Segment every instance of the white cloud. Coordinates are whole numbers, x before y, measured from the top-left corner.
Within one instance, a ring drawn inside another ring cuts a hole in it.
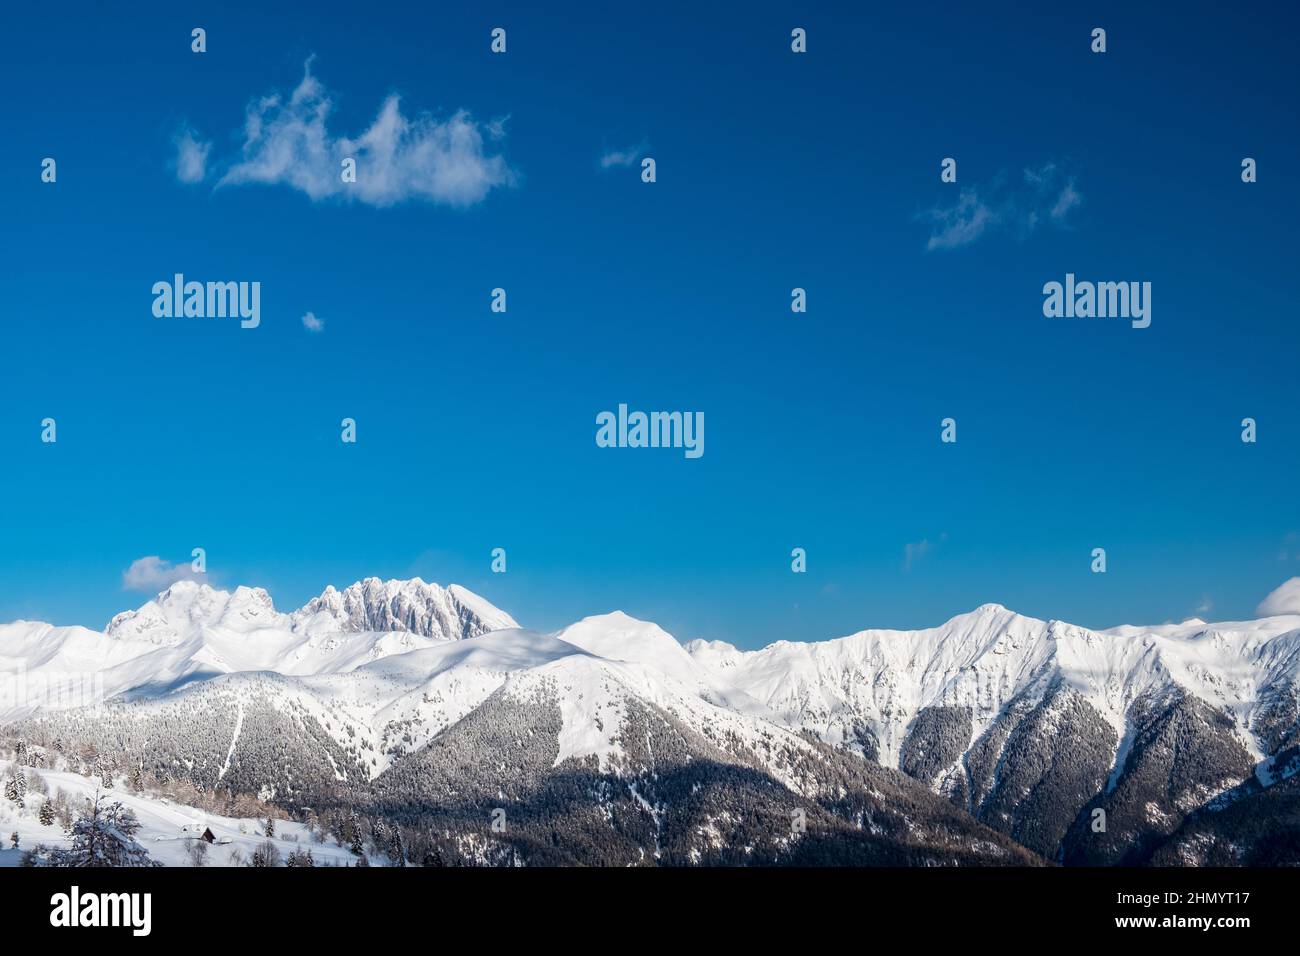
[[[1300,577],[1292,577],[1268,594],[1256,610],[1256,614],[1262,617],[1290,614],[1300,614]]]
[[[918,217],[932,223],[932,230],[926,246],[927,251],[958,248],[974,242],[990,231],[1003,228],[1024,239],[1046,221],[1057,227],[1066,227],[1070,212],[1082,203],[1083,198],[1077,187],[1075,178],[1064,171],[1055,163],[1047,163],[1040,167],[1024,169],[1022,181],[1012,184],[1004,174],[980,189],[962,187],[955,203],[947,206],[935,206]]]
[[[208,155],[211,148],[211,143],[198,140],[194,131],[188,128],[182,128],[173,140],[176,150],[175,167],[178,180],[184,183],[199,183],[206,177]]]
[[[136,591],[160,591],[181,580],[202,580],[204,575],[192,570],[190,565],[174,565],[156,556],[147,556],[135,560],[123,573],[123,586],[125,590]]]
[[[1055,203],[1050,211],[1050,217],[1055,221],[1059,221],[1065,218],[1069,211],[1079,205],[1082,201],[1082,197],[1077,191],[1073,181],[1069,181],[1062,188]]]
[[[931,550],[932,546],[927,538],[917,542],[911,542],[904,545],[904,555],[903,570],[910,571],[915,563],[927,554]]]
[[[973,190],[962,189],[956,204],[948,209],[933,208],[928,215],[935,223],[935,229],[927,243],[927,250],[956,248],[973,242],[980,237],[989,226],[997,222],[998,216]]]
[[[302,318],[302,323],[309,331],[316,332],[322,331],[324,327],[323,321],[316,317],[313,312],[309,311]]]
[[[1300,543],[1300,533],[1292,531],[1286,534],[1283,538],[1282,546],[1278,555],[1278,560],[1284,562],[1293,557],[1300,560],[1300,550],[1297,550],[1297,544]]]
[[[913,566],[930,553],[941,543],[947,540],[949,534],[942,532],[935,543],[926,538],[916,542],[906,543],[904,547],[903,570],[908,571],[912,570]]]
[[[464,109],[441,121],[427,114],[406,116],[395,93],[384,100],[373,123],[355,138],[333,135],[326,126],[334,105],[327,90],[312,74],[308,59],[301,82],[287,98],[275,92],[251,102],[246,112],[243,147],[239,158],[228,166],[218,185],[279,184],[298,189],[314,200],[333,198],[353,199],[382,208],[415,199],[461,207],[477,204],[495,187],[513,184],[516,178],[501,155],[487,155],[483,140],[504,137],[504,119],[480,125]],[[356,183],[342,181],[342,161],[348,157],[356,161]]]
[[[601,168],[605,169],[613,167],[628,167],[636,163],[645,147],[641,145],[624,149],[608,150],[601,155],[599,162]]]

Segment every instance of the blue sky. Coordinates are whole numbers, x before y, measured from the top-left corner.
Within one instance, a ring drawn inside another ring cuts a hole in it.
[[[0,615],[96,626],[150,595],[124,589],[123,571],[146,555],[181,564],[203,546],[214,584],[267,586],[282,609],[367,575],[461,582],[540,629],[620,607],[686,638],[820,639],[871,626],[923,627],[987,601],[1091,626],[1250,616],[1265,594],[1300,571],[1300,387],[1296,298],[1296,12],[1271,5],[1129,4],[934,6],[912,12],[823,3],[588,5],[564,17],[524,4],[438,5],[374,2],[292,16],[253,4],[143,4],[129,16],[87,3],[13,11],[1,40],[4,371],[0,387]],[[287,104],[310,57],[332,143],[370,131],[390,94],[444,164],[436,188],[397,164],[380,202],[342,194],[306,167],[272,175],[244,123],[249,105],[278,92],[264,120],[301,120]],[[1041,286],[1069,272],[1083,279],[1151,281],[1153,324],[1043,317]],[[707,452],[596,448],[594,415],[618,406],[705,412]],[[180,271],[190,279],[260,281],[262,322],[153,317],[151,285]],[[178,174],[177,139],[186,132],[207,149],[202,178]],[[657,183],[601,157],[625,150],[657,160]],[[507,54],[489,53],[489,30],[507,28]],[[790,53],[792,27],[808,29],[808,54]],[[958,159],[958,183],[940,183],[940,159]],[[493,287],[508,290],[508,313],[488,311]],[[958,420],[957,444],[939,443],[943,417]],[[489,573],[492,548],[507,549],[508,573]],[[808,573],[790,573],[794,546],[808,549]],[[808,289],[808,313],[789,311],[794,286]],[[1258,443],[1239,441],[1244,416],[1259,421]],[[1089,52],[1092,27],[1108,30],[1105,55]],[[1258,159],[1259,182],[1240,182],[1244,156]],[[341,418],[358,421],[356,445],[339,441]],[[58,443],[40,443],[42,418],[57,419]],[[1107,549],[1107,574],[1090,573],[1092,548]],[[207,29],[207,53],[190,52],[194,26]],[[40,182],[45,156],[57,159],[57,183]],[[457,128],[479,142],[446,147]]]

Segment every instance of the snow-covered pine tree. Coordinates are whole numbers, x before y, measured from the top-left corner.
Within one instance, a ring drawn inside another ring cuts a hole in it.
[[[44,865],[45,857],[48,854],[49,848],[37,843],[37,845],[24,850],[20,858],[20,865],[23,867],[31,867]]]
[[[265,822],[265,835],[269,838],[274,837],[275,833],[274,818],[268,817]]]
[[[19,801],[17,785],[15,777],[11,774],[5,781],[4,792],[5,798],[15,803]]]
[[[119,801],[109,804],[99,792],[73,825],[71,846],[67,850],[60,849],[51,852],[48,865],[54,866],[125,867],[141,867],[160,866],[134,838],[140,826],[133,813]]]
[[[405,852],[399,826],[393,826],[391,833],[391,838],[387,851],[390,861],[396,866],[404,866],[406,861]]]
[[[39,813],[39,820],[42,826],[52,826],[55,821],[55,811],[52,802],[47,798],[41,805]]]

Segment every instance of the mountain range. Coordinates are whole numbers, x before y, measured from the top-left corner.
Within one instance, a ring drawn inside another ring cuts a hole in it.
[[[533,632],[464,587],[372,579],[325,592],[291,614],[277,612],[265,590],[179,582],[138,609],[115,616],[103,632],[27,622],[0,625],[0,667],[47,694],[10,695],[0,705],[6,735],[49,753],[75,753],[212,791],[253,794],[294,814],[350,814],[380,820],[450,863],[528,864],[1267,865],[1300,860],[1300,615],[1212,625],[1201,621],[1100,631],[1027,617],[990,603],[923,631],[871,630],[817,643],[780,642],[749,652],[721,642],[679,642],[660,628],[618,612],[590,617],[552,634]],[[47,692],[64,680],[89,674],[105,704]]]

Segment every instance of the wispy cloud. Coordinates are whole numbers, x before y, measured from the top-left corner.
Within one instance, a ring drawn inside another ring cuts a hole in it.
[[[206,575],[193,571],[189,564],[174,565],[158,556],[147,556],[134,560],[123,573],[123,589],[131,591],[160,591],[181,580],[203,580]]]
[[[988,184],[980,187],[962,187],[954,204],[936,206],[922,213],[919,218],[932,224],[931,234],[927,242],[927,251],[959,248],[974,242],[991,231],[1006,230],[1023,239],[1046,223],[1060,228],[1067,226],[1070,213],[1083,202],[1075,177],[1056,163],[1047,163],[1038,167],[1025,169],[1018,178],[1001,174]]]
[[[1284,562],[1293,558],[1300,559],[1300,533],[1292,531],[1286,533],[1283,538],[1281,547],[1278,556],[1278,560]]]
[[[1058,222],[1063,220],[1072,209],[1081,204],[1082,197],[1077,190],[1073,181],[1068,181],[1061,190],[1049,214],[1051,219]]]
[[[335,135],[328,126],[334,104],[330,93],[312,73],[309,58],[301,81],[289,96],[276,91],[253,100],[247,108],[243,130],[243,145],[238,155],[223,162],[218,186],[255,184],[288,186],[304,193],[313,200],[356,200],[379,208],[416,200],[461,207],[471,206],[483,200],[492,189],[516,183],[516,177],[502,156],[490,154],[484,140],[498,141],[505,136],[504,119],[481,124],[463,109],[441,120],[428,114],[406,116],[396,93],[385,98],[372,124],[357,136]],[[344,182],[343,160],[355,160],[355,182]]]
[[[323,330],[325,323],[312,312],[308,311],[302,318],[302,323],[306,329],[312,332],[319,332]]]
[[[1292,577],[1268,594],[1256,609],[1256,613],[1260,616],[1269,616],[1291,614],[1300,614],[1300,577]]]
[[[975,190],[963,188],[955,205],[945,209],[936,207],[925,214],[934,224],[934,229],[927,244],[927,250],[956,248],[973,242],[982,236],[988,227],[998,222],[999,214],[980,198]]]
[[[940,534],[936,541],[932,541],[927,538],[904,544],[903,562],[902,567],[905,572],[911,571],[916,564],[930,553],[941,543],[947,540],[948,536],[946,532]]]
[[[602,169],[614,167],[626,167],[634,165],[646,148],[645,144],[621,149],[606,150],[599,159],[599,164]]]
[[[176,153],[174,164],[177,177],[180,182],[191,184],[200,182],[206,177],[208,156],[211,149],[211,143],[199,140],[196,133],[188,127],[184,127],[173,137]]]

